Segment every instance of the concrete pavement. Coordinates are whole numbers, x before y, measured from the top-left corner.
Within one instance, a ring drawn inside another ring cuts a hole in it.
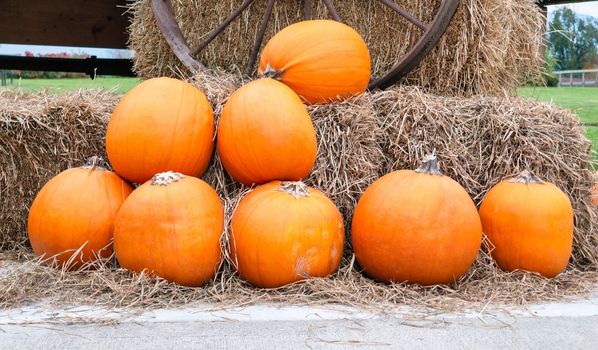
[[[435,315],[424,319],[413,319],[414,310],[401,308],[383,315],[357,309],[333,305],[318,307],[278,307],[274,305],[258,305],[240,309],[201,311],[188,309],[144,311],[134,315],[117,310],[106,310],[81,306],[61,309],[49,309],[40,305],[0,312],[0,349],[177,349],[397,349],[496,349],[500,348],[533,349],[598,349],[598,297],[573,302],[537,305],[524,309],[486,310],[483,315],[474,312]]]

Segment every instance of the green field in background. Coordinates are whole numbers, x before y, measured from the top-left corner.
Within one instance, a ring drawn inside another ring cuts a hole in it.
[[[99,77],[94,80],[87,78],[75,78],[53,79],[14,79],[12,86],[7,78],[9,84],[1,89],[19,89],[25,92],[32,92],[46,89],[51,92],[56,92],[56,93],[81,89],[97,88],[112,89],[116,92],[123,93],[129,90],[139,82],[138,78],[116,77]]]
[[[524,97],[553,103],[561,107],[574,110],[583,122],[590,127],[598,127],[598,88],[569,87],[553,88],[539,88],[527,87],[518,89],[519,94]]]
[[[563,108],[567,108],[572,110],[578,115],[582,122],[586,125],[588,138],[592,141],[594,147],[594,151],[598,153],[598,88],[570,87],[557,87],[549,88],[527,87],[518,89],[519,95],[532,99],[552,103]],[[595,154],[594,159],[598,159],[598,154]]]

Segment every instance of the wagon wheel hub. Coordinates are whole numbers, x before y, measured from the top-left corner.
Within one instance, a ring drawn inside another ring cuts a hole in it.
[[[425,23],[407,11],[393,0],[378,0],[387,7],[401,16],[419,28],[422,34],[417,43],[404,54],[391,69],[378,78],[372,78],[367,89],[379,88],[384,89],[393,85],[412,71],[436,45],[442,35],[446,30],[457,8],[459,0],[443,0],[436,13],[431,23]],[[194,73],[207,69],[197,58],[198,54],[221,33],[256,0],[244,0],[241,5],[237,8],[219,25],[206,35],[200,43],[193,47],[187,43],[175,18],[170,0],[151,0],[151,6],[160,29],[170,47],[177,57],[185,67]],[[258,56],[272,12],[275,0],[263,0],[267,2],[265,12],[257,33],[246,71],[248,75],[254,72]],[[323,2],[332,19],[342,22],[331,0],[314,0]],[[304,18],[307,20],[312,18],[313,0],[302,0],[304,5]]]

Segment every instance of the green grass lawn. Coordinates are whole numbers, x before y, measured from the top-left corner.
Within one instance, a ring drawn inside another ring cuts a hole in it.
[[[598,88],[570,87],[549,88],[539,87],[525,87],[518,90],[519,95],[528,98],[546,102],[554,103],[555,105],[575,111],[581,120],[587,127],[587,136],[593,143],[595,152],[598,152]],[[598,154],[595,154],[595,159],[598,159]]]
[[[117,92],[122,93],[126,92],[139,83],[139,79],[135,78],[119,77],[99,77],[94,80],[87,78],[44,79],[15,79],[12,86],[9,84],[5,87],[0,87],[2,89],[20,89],[26,92],[31,92],[46,89],[50,92],[60,93],[58,92],[70,91],[78,89],[95,88],[113,89]]]
[[[569,87],[553,88],[539,88],[528,87],[517,90],[521,96],[547,102],[551,102],[561,107],[574,110],[581,120],[587,125],[591,127],[598,127],[598,88]]]

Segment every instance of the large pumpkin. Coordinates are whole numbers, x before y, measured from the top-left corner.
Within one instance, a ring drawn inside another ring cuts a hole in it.
[[[450,283],[458,279],[466,273],[476,258],[481,244],[482,228],[476,207],[466,191],[456,182],[450,178],[441,174],[435,157],[429,155],[417,171],[401,170],[385,175],[367,188],[356,207],[352,223],[352,242],[357,260],[366,273],[372,277],[383,282],[404,282],[428,285]]]
[[[344,239],[344,227],[341,215],[332,201],[319,191],[306,187],[302,182],[286,182],[274,181],[256,188],[241,200],[232,217],[230,243],[232,260],[241,277],[257,287],[274,288],[311,277],[324,277],[337,270],[343,253]]]
[[[205,172],[213,152],[214,120],[211,106],[204,94],[192,85],[176,79],[168,78],[154,78],[141,83],[128,92],[121,100],[114,111],[109,122],[106,139],[107,154],[111,164],[117,173],[131,182],[144,183],[157,173],[171,170],[194,176],[200,176]]]
[[[35,255],[47,258],[55,257],[58,263],[63,264],[67,262],[69,267],[75,268],[98,257],[109,257],[112,253],[111,243],[114,219],[124,200],[131,193],[132,188],[116,174],[102,166],[103,161],[97,157],[93,157],[85,166],[66,170],[57,175],[44,185],[34,200],[29,214],[28,225],[28,235]]]
[[[218,152],[223,165],[232,178],[247,185],[264,183],[274,180],[299,180],[308,176],[315,162],[317,150],[316,135],[309,114],[297,95],[285,85],[272,79],[259,79],[245,85],[232,94],[224,106],[218,127]]]
[[[330,20],[311,20],[296,23],[287,27],[275,35],[266,45],[260,59],[259,73],[263,76],[275,78],[288,85],[307,102],[311,104],[346,98],[363,92],[367,88],[371,74],[371,63],[368,49],[362,37],[352,28],[339,22]]]
[[[202,180],[173,172],[156,174],[152,179],[135,190],[123,205],[115,221],[114,238],[114,250],[121,266],[133,272],[140,272],[144,271],[182,285],[191,286],[200,286],[213,278],[221,262],[220,238],[223,231],[223,207],[215,190]]]
[[[526,171],[519,176],[511,179],[502,181],[490,190],[484,199],[480,209],[480,213],[484,231],[494,248],[491,253],[500,268],[509,271],[520,269],[539,273],[546,277],[554,277],[563,271],[567,266],[572,249],[574,220],[572,207],[569,198],[561,190],[551,183],[545,182]]]

